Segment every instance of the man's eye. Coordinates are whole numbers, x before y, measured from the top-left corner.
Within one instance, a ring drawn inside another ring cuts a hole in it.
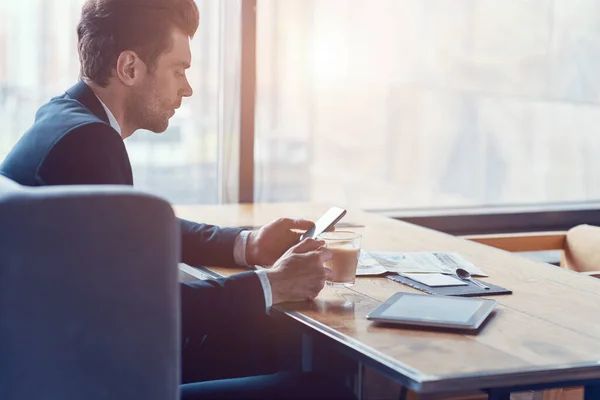
[[[185,75],[184,73],[180,71],[176,71],[175,74],[175,75],[179,77],[183,77]]]

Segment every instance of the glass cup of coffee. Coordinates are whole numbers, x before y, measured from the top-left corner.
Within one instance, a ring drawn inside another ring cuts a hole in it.
[[[325,247],[332,252],[332,258],[324,263],[324,266],[332,271],[332,275],[326,284],[330,286],[347,286],[355,283],[356,272],[359,258],[361,241],[362,236],[360,234],[348,231],[335,231],[331,232],[325,232],[319,235],[317,239],[325,242]]]

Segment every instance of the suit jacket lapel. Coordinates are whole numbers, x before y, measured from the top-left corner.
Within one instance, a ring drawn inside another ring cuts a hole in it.
[[[80,81],[72,87],[65,92],[70,97],[78,101],[82,104],[98,117],[107,123],[110,124],[108,117],[102,105],[96,96],[84,81]]]

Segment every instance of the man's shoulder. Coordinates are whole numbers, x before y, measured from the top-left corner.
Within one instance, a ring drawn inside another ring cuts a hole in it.
[[[7,156],[0,166],[0,173],[24,185],[37,185],[35,176],[38,170],[43,164],[49,153],[58,146],[67,146],[72,151],[78,151],[87,149],[98,148],[98,142],[110,148],[124,147],[119,135],[108,123],[97,116],[77,100],[64,95],[52,99],[38,110],[33,125],[20,139]]]
[[[120,135],[111,127],[109,123],[96,115],[88,108],[77,100],[65,95],[54,98],[40,108],[36,114],[34,123],[21,139],[19,145],[34,149],[43,155],[48,153],[53,147],[67,140],[71,142],[80,142],[89,146],[99,141],[123,145]]]
[[[65,95],[61,95],[53,98],[39,109],[36,115],[34,124],[30,130],[36,129],[47,129],[51,128],[53,132],[65,133],[81,125],[99,123],[110,127],[109,123],[103,120],[78,101]]]

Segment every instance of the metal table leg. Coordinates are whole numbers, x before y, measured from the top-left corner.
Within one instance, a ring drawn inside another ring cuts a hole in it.
[[[356,389],[356,393],[358,400],[363,400],[364,398],[364,381],[365,365],[359,362],[358,367],[357,382]]]

